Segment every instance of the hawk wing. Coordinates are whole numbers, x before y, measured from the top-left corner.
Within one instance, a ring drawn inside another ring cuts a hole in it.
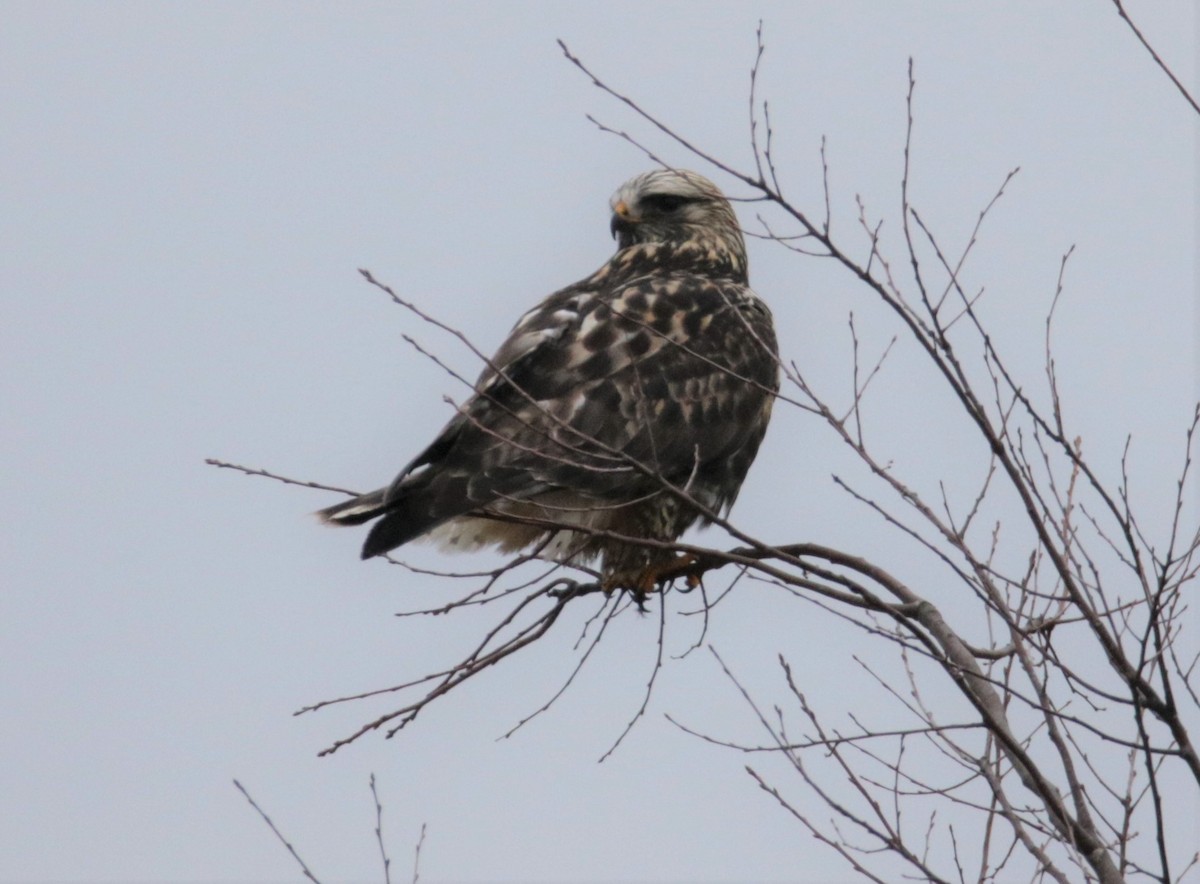
[[[776,346],[768,308],[745,286],[733,280],[668,271],[629,280],[607,292],[601,276],[554,294],[520,320],[479,380],[475,393],[433,443],[404,470],[378,501],[385,513],[369,535],[363,557],[390,550],[452,518],[507,500],[526,500],[565,488],[583,500],[628,502],[661,489],[661,483],[648,470],[689,491],[712,510],[730,506],[764,433],[778,381]]]

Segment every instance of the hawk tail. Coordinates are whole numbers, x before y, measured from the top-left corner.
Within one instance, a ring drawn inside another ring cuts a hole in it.
[[[361,559],[367,559],[389,552],[422,535],[433,526],[427,520],[414,518],[415,514],[410,508],[393,509],[389,508],[370,530],[362,548]]]
[[[445,511],[438,506],[439,498],[437,491],[423,489],[398,496],[389,488],[382,488],[318,511],[314,515],[325,524],[337,526],[354,526],[378,519],[369,533],[362,550],[362,558],[367,559],[386,553],[424,534],[442,522],[472,508],[473,504],[462,497],[462,504]]]

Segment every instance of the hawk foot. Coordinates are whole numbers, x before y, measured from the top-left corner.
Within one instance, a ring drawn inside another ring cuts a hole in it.
[[[632,594],[640,607],[649,594],[668,585],[681,576],[685,578],[689,591],[700,584],[700,577],[694,573],[688,573],[697,560],[692,554],[684,554],[665,561],[641,567],[615,571],[602,579],[601,588],[607,594],[617,591],[627,591]]]

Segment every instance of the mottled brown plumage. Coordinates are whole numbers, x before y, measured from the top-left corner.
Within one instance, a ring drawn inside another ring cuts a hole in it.
[[[612,229],[620,248],[610,261],[589,277],[548,297],[520,319],[479,379],[474,393],[428,448],[407,465],[389,487],[321,511],[318,516],[332,524],[358,524],[378,518],[363,548],[363,558],[379,555],[424,535],[454,550],[493,545],[510,552],[540,544],[542,556],[579,561],[601,556],[603,575],[614,584],[671,556],[589,533],[589,529],[671,542],[703,516],[664,485],[664,480],[713,512],[725,512],[734,500],[765,432],[779,378],[776,342],[770,312],[748,287],[744,242],[730,204],[710,181],[690,171],[659,170],[633,178],[612,197]],[[512,520],[535,519],[578,528],[571,532]]]

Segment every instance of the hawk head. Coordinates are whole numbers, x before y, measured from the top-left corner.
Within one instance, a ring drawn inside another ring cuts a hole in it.
[[[711,252],[714,258],[725,258],[741,270],[746,267],[745,245],[736,217],[727,199],[713,183],[697,173],[685,170],[663,169],[646,173],[633,178],[620,187],[611,199],[612,215],[611,230],[621,250],[639,244],[662,243],[694,243]]]

